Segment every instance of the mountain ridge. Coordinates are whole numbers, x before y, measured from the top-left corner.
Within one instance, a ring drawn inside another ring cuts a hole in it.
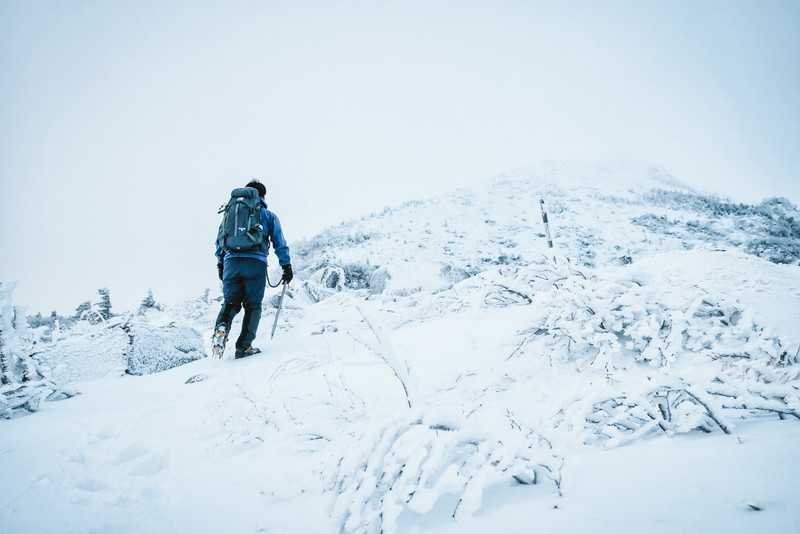
[[[292,244],[302,278],[309,278],[321,269],[343,264],[345,285],[354,289],[368,287],[370,271],[382,268],[403,272],[402,264],[412,261],[422,264],[431,263],[472,276],[491,266],[529,262],[545,253],[568,257],[577,265],[592,267],[632,261],[650,253],[691,248],[737,248],[776,263],[800,263],[800,211],[786,199],[768,199],[758,205],[736,204],[722,198],[696,192],[660,168],[649,165],[632,165],[552,163],[501,174],[487,182],[424,201],[414,201],[332,226],[311,239]],[[555,248],[548,251],[538,199],[545,199]]]

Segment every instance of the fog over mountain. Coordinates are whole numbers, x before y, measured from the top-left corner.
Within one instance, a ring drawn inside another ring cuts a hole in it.
[[[504,171],[552,160],[648,161],[700,191],[755,205],[774,196],[800,203],[800,3],[782,0],[633,2],[620,0],[599,3],[590,0],[477,2],[412,0],[397,3],[300,1],[291,3],[242,0],[221,4],[204,0],[71,1],[0,2],[0,227],[14,230],[0,234],[0,280],[18,281],[16,297],[33,312],[68,314],[104,286],[121,308],[135,307],[151,288],[156,298],[171,303],[214,284],[213,240],[219,220],[216,211],[234,189],[257,177],[268,186],[267,201],[280,218],[289,242],[311,237],[340,220],[481,183]]]

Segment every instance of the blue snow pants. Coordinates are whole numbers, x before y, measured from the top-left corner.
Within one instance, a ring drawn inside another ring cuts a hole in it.
[[[253,258],[226,258],[224,262],[223,277],[223,290],[224,302],[217,319],[216,325],[224,324],[229,333],[234,318],[243,306],[245,311],[242,326],[242,330],[236,342],[236,348],[249,348],[255,338],[261,315],[262,301],[265,293],[267,265],[264,261]]]

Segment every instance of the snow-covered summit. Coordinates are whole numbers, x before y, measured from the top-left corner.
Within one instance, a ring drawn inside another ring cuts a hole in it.
[[[424,201],[414,201],[329,228],[314,238],[294,245],[294,253],[302,276],[309,278],[324,268],[342,267],[344,274],[342,284],[353,289],[370,287],[370,278],[376,269],[384,268],[375,281],[380,291],[387,282],[390,291],[406,292],[420,286],[432,289],[437,283],[430,278],[440,274],[443,281],[476,274],[499,265],[526,265],[549,253],[569,258],[576,266],[597,267],[632,262],[656,253],[692,249],[724,249],[737,248],[779,263],[800,262],[800,212],[786,200],[772,198],[757,206],[738,204],[694,191],[660,168],[642,164],[595,164],[572,162],[554,162],[501,174],[489,182]],[[539,200],[545,200],[555,250],[548,250]]]

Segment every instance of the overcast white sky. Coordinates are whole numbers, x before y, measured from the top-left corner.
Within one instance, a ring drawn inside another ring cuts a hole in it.
[[[255,176],[267,184],[270,208],[280,216],[289,242],[312,235],[328,225],[410,199],[436,195],[542,159],[633,158],[663,165],[682,181],[742,201],[756,201],[775,195],[800,201],[800,2],[770,0],[581,2],[485,1],[328,2],[105,0],[86,1],[0,0],[0,281],[19,280],[14,300],[33,311],[71,313],[82,300],[97,299],[96,288],[110,286],[116,311],[134,308],[151,287],[157,300],[173,301],[217,286],[213,244],[219,219],[216,210],[233,189]]]

